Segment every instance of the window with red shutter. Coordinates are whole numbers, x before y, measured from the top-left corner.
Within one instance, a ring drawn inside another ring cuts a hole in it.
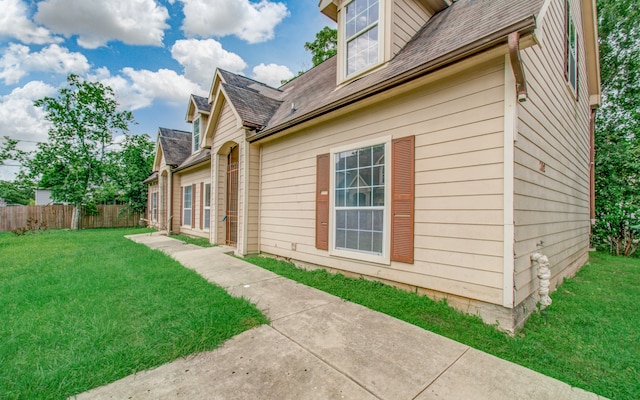
[[[414,263],[414,136],[380,143],[370,142],[361,147],[335,149],[331,154],[324,154],[317,157],[316,203],[316,248],[329,250],[331,254],[375,262],[387,263],[391,260],[406,263]],[[333,209],[329,208],[332,195]],[[388,172],[391,179],[386,178]]]

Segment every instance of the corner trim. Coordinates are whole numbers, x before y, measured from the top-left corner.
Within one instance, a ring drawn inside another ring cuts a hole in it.
[[[514,143],[517,139],[517,128],[518,116],[517,111],[518,103],[516,99],[516,80],[512,66],[510,55],[505,55],[504,81],[504,117],[503,152],[504,156],[503,165],[503,306],[507,308],[514,308],[515,266],[514,244],[515,234],[514,209]]]

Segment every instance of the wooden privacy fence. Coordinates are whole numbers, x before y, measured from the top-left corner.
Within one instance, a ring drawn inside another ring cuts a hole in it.
[[[71,227],[71,223],[73,211],[73,206],[69,205],[48,205],[46,206],[16,206],[0,207],[0,231],[11,231],[15,229],[26,227],[29,222],[51,229],[65,229]],[[133,227],[138,225],[141,217],[139,213],[130,213],[121,211],[127,206],[121,205],[97,205],[98,215],[83,215],[80,222],[80,229],[97,228]]]

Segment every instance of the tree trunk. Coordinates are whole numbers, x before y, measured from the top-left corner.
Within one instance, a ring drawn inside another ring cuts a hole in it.
[[[81,229],[80,228],[81,210],[81,206],[79,205],[74,205],[72,216],[71,225],[70,229],[75,230]]]

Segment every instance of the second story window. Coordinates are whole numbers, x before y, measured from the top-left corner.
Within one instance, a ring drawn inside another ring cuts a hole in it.
[[[571,14],[571,9],[567,0],[566,11],[566,61],[565,59],[566,67],[565,74],[568,82],[571,86],[576,94],[577,96],[578,88],[578,38],[575,24]]]
[[[350,76],[379,62],[379,0],[354,0],[346,5],[345,27],[346,51],[346,76]]]
[[[193,122],[193,136],[192,134],[193,140],[193,152],[194,152],[198,151],[199,147],[200,137],[200,118],[196,118]]]

